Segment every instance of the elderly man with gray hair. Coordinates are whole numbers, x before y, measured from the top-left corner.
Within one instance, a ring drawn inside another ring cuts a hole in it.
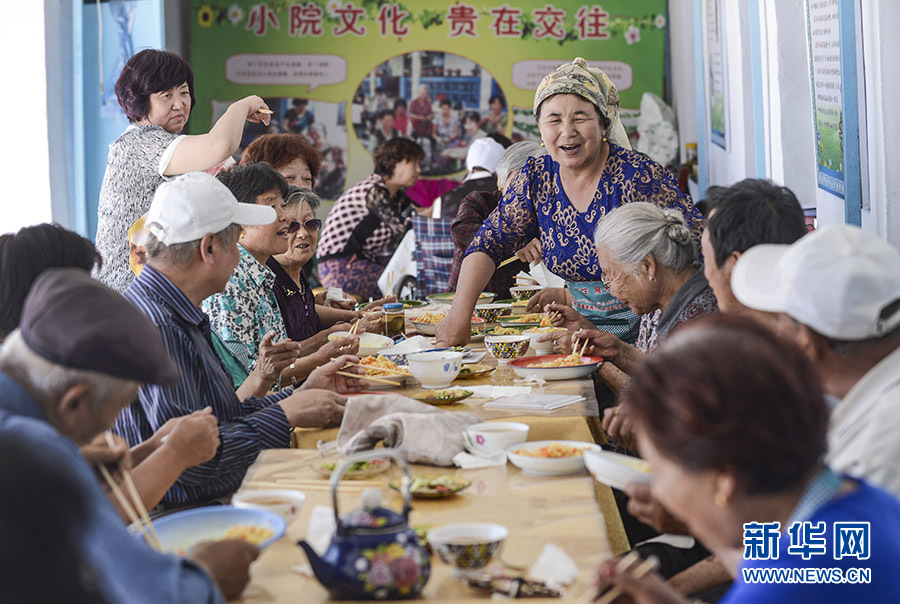
[[[242,225],[259,225],[273,222],[277,213],[269,206],[239,203],[226,186],[206,173],[187,173],[159,186],[147,217],[147,265],[124,295],[152,320],[159,330],[168,353],[180,369],[180,378],[174,385],[142,384],[138,398],[117,418],[116,429],[132,446],[150,437],[167,420],[210,406],[218,419],[221,443],[212,460],[185,470],[162,500],[164,506],[171,507],[208,501],[233,493],[240,485],[246,471],[263,448],[289,447],[291,427],[324,427],[340,424],[347,398],[336,393],[364,387],[362,380],[345,379],[335,373],[355,356],[344,355],[313,371],[301,387],[260,398],[251,396],[239,401],[231,379],[211,341],[209,318],[200,309],[201,302],[210,295],[223,291],[239,259],[237,244]]]
[[[156,604],[161,602],[216,603],[223,601],[219,588],[229,600],[240,594],[249,579],[248,566],[259,555],[255,547],[237,539],[203,544],[192,549],[189,559],[156,553],[129,534],[78,448],[109,428],[118,412],[134,398],[140,383],[171,384],[178,380],[178,367],[169,359],[155,326],[117,293],[90,278],[84,270],[68,268],[47,270],[37,279],[26,300],[19,329],[11,333],[0,350],[0,440],[14,436],[53,457],[60,470],[73,478],[86,502],[87,518],[80,531],[79,552],[85,560],[79,574],[90,590],[97,588],[105,601]],[[42,584],[28,585],[35,601],[44,601]],[[13,577],[24,582],[27,577]]]
[[[538,157],[546,154],[546,149],[534,141],[521,141],[513,144],[505,150],[496,166],[496,187],[470,192],[462,201],[451,228],[451,235],[455,248],[450,279],[450,289],[455,289],[458,281],[460,268],[467,248],[485,220],[498,205],[510,182],[512,176],[524,166],[529,157]],[[528,266],[521,262],[514,262],[508,266],[498,269],[486,286],[487,291],[496,292],[500,298],[509,297],[509,288],[514,285],[514,276]]]

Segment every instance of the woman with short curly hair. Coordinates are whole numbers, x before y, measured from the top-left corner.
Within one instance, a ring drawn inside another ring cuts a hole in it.
[[[122,293],[135,277],[128,264],[129,252],[128,231],[132,224],[148,211],[157,186],[168,177],[192,171],[215,170],[237,150],[245,121],[269,123],[268,107],[260,97],[250,96],[235,102],[229,107],[207,134],[189,136],[181,134],[195,100],[192,68],[184,59],[168,51],[146,49],[129,58],[114,87],[119,103],[131,123],[123,134],[111,144],[106,170],[100,193],[96,244],[104,259],[100,280]]]
[[[344,193],[338,200],[326,219],[319,244],[319,274],[322,284],[328,287],[340,287],[346,292],[366,298],[381,298],[381,293],[376,282],[405,234],[411,227],[414,208],[404,191],[418,179],[420,172],[419,162],[424,158],[424,150],[414,141],[402,137],[388,141],[379,147],[374,154],[374,173]]]

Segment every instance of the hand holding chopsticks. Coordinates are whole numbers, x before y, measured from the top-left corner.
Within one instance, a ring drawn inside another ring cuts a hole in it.
[[[120,463],[118,468],[134,505],[134,509],[104,464],[98,464],[98,468],[102,476],[107,483],[118,503],[129,519],[138,529],[151,548],[162,552],[162,546],[129,471]],[[105,435],[108,446],[115,447],[116,443],[108,431]]]
[[[347,377],[359,379],[363,379],[375,382],[386,384],[393,386],[397,386],[398,382],[380,378],[372,376],[368,376],[363,374],[358,374],[341,371],[336,371],[335,374]]]
[[[412,377],[412,374],[407,371],[398,368],[396,369],[391,369],[380,367],[368,365],[364,365],[360,363],[349,362],[341,369],[345,369],[352,366],[362,367],[385,373],[392,373],[398,375],[407,376]],[[358,377],[364,377],[361,373]]]
[[[506,266],[520,259],[516,256],[511,256],[513,257],[508,258],[497,265],[498,269]]]
[[[639,558],[638,554],[633,551],[620,560],[615,569],[616,574],[623,574],[632,570],[631,574],[634,579],[638,579],[657,568],[658,562],[656,556],[651,556],[635,567],[635,564]],[[619,586],[614,586],[602,594],[598,594],[591,600],[599,604],[610,604],[622,595],[623,591]]]

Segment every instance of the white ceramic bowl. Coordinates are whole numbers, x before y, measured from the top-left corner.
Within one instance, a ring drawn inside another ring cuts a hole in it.
[[[240,509],[233,506],[212,506],[185,510],[161,517],[152,523],[160,539],[163,552],[168,553],[186,552],[195,545],[203,541],[213,541],[225,539],[228,530],[238,527],[251,527],[271,531],[271,537],[257,545],[261,550],[283,536],[286,529],[286,523],[283,517],[272,512],[256,509]]]
[[[463,437],[466,449],[474,455],[490,456],[501,451],[505,451],[509,446],[524,443],[527,439],[529,428],[527,424],[516,422],[484,422],[468,426],[463,432]]]
[[[275,513],[281,516],[289,523],[298,515],[306,498],[304,492],[284,489],[270,489],[266,490],[247,491],[234,494],[232,498],[232,505],[237,508],[259,509]]]
[[[521,469],[527,474],[542,476],[551,476],[572,474],[582,472],[585,468],[583,455],[553,458],[533,457],[517,453],[523,449],[529,451],[536,450],[549,445],[556,444],[588,450],[602,450],[598,445],[579,441],[547,440],[528,442],[507,447],[507,456],[510,462]]]
[[[536,355],[545,355],[552,354],[554,349],[554,341],[549,339],[545,341],[540,341],[539,338],[546,334],[542,333],[531,333],[529,334],[522,334],[530,336],[530,346]]]
[[[565,356],[552,354],[518,359],[508,362],[510,366],[518,376],[525,378],[530,375],[536,375],[548,381],[576,379],[588,376],[604,361],[598,357],[583,357],[584,364],[575,366],[561,367],[534,367],[530,365],[553,361]]]
[[[495,557],[499,557],[509,532],[507,528],[499,524],[472,522],[449,524],[434,528],[427,532],[427,541],[442,560],[461,571],[477,570],[489,565]]]
[[[652,475],[648,464],[643,460],[614,452],[602,450],[596,451],[585,451],[584,458],[585,465],[597,481],[621,490],[629,483],[635,483],[649,486],[652,480]]]
[[[366,356],[375,356],[382,350],[394,345],[393,339],[382,335],[365,332],[358,335],[360,340],[357,356],[361,357]],[[339,331],[329,334],[328,340],[332,341],[348,336],[348,331]]]
[[[433,389],[439,389],[448,388],[459,373],[465,353],[447,350],[415,353],[407,354],[407,360],[409,364],[409,369],[413,376],[424,388]]]

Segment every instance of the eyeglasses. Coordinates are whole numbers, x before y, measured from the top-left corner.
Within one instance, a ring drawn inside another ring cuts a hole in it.
[[[616,280],[616,277],[607,275],[609,274],[605,271],[601,273],[600,278],[601,283],[608,288],[612,282]]]
[[[312,233],[317,232],[322,226],[322,219],[311,219],[302,223],[295,221],[291,222],[287,230],[288,233],[296,233],[302,226],[307,232]]]

